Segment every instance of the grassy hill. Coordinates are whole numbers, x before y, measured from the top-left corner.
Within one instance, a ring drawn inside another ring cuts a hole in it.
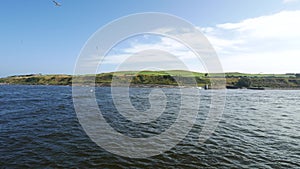
[[[210,85],[211,81],[210,79],[216,80],[221,79],[224,74],[208,74],[204,73],[194,72],[179,70],[174,70],[170,71],[143,71],[139,72],[133,71],[126,71],[116,72],[97,74],[96,76],[92,75],[76,76],[76,81],[86,83],[84,84],[89,84],[93,82],[94,78],[97,85],[105,86],[109,86],[111,83],[113,77],[120,82],[130,82],[131,84],[142,85],[177,85],[188,84],[195,80],[199,86]],[[247,74],[235,72],[225,73],[226,81],[226,85],[230,87],[239,88],[259,87],[272,88],[300,88],[300,79],[299,74]],[[0,78],[0,83],[13,84],[36,85],[72,85],[72,75],[50,75],[32,74],[30,75],[21,75],[11,76],[4,78]]]

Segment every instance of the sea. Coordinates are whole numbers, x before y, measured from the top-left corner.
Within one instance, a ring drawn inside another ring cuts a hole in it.
[[[197,110],[196,115],[193,119],[191,128],[186,135],[177,144],[158,154],[148,157],[134,158],[112,152],[98,145],[85,130],[79,120],[75,110],[71,86],[8,85],[0,85],[0,168],[264,168],[279,168],[300,168],[300,90],[226,90],[226,96],[222,111],[215,129],[205,141],[199,141],[205,122],[208,117],[212,96],[215,90],[199,90],[199,94],[192,97],[200,97],[200,106],[193,110]],[[178,88],[165,88],[160,90],[165,93],[165,104],[159,99],[148,100],[150,93],[158,88],[130,88],[129,93],[130,102],[137,111],[145,111],[151,109],[151,104],[156,106],[163,104],[162,114],[156,119],[139,124],[129,120],[119,113],[113,99],[110,87],[97,87],[89,91],[95,92],[96,103],[107,123],[119,133],[134,138],[149,138],[163,133],[172,127],[178,117],[182,98]],[[189,101],[188,106],[193,107],[197,103]],[[169,140],[158,140],[162,145]],[[108,138],[104,133],[100,138]]]

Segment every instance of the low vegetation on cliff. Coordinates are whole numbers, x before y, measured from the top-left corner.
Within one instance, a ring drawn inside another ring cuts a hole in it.
[[[225,76],[226,80],[226,84],[228,88],[300,88],[300,75],[291,73],[287,74],[251,74],[235,73],[215,74],[211,74],[194,72],[178,70],[173,70],[171,71],[142,71],[140,72],[130,71],[103,73],[95,75],[80,75],[75,77],[76,81],[81,83],[88,84],[93,83],[95,80],[96,85],[103,86],[109,86],[113,79],[119,82],[125,82],[130,83],[136,85],[174,85],[174,86],[187,84],[196,82],[198,86],[204,87],[205,86],[210,86],[212,79],[215,81]],[[72,75],[51,75],[31,74],[29,75],[21,75],[11,76],[4,78],[0,78],[0,83],[5,84],[13,84],[36,85],[72,85]]]

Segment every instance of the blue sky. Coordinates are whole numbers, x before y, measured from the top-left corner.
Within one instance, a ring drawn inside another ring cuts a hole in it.
[[[98,29],[113,20],[126,15],[141,12],[162,12],[172,14],[185,19],[198,27],[208,38],[216,49],[225,71],[280,73],[299,71],[296,64],[299,59],[295,57],[300,55],[298,48],[300,43],[297,31],[299,27],[299,19],[300,2],[296,0],[224,0],[196,0],[192,1],[166,0],[129,0],[125,1],[107,0],[56,0],[63,5],[57,8],[51,0],[10,0],[1,2],[0,11],[1,20],[0,33],[0,77],[18,74],[40,73],[47,74],[72,74],[77,57],[81,49],[89,37]],[[269,61],[269,67],[261,67]],[[288,26],[278,28],[282,23]],[[273,25],[279,29],[270,29]],[[267,23],[264,28],[260,23]],[[276,34],[284,34],[281,36],[273,36]],[[286,62],[294,58],[294,62]],[[289,32],[287,28],[294,28]],[[250,61],[254,65],[249,67]],[[241,51],[236,49],[246,49]],[[291,37],[293,33],[297,34]]]

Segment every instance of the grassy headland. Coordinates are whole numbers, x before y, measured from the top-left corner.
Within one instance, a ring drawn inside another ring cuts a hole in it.
[[[221,74],[209,74],[196,72],[192,72],[179,70],[173,70],[171,71],[144,71],[138,72],[132,71],[128,71],[105,73],[97,74],[96,76],[92,75],[76,76],[76,80],[88,84],[92,83],[95,77],[96,85],[101,86],[108,86],[111,84],[112,78],[116,78],[121,82],[129,82],[134,85],[166,85],[177,86],[179,81],[179,85],[186,84],[190,82],[195,80],[200,87],[212,84],[210,79],[216,80],[221,79]],[[295,74],[291,73],[287,74],[249,74],[230,72],[232,73],[225,73],[226,81],[227,88],[269,88],[292,89],[300,89],[300,74]],[[72,85],[72,75],[50,75],[32,74],[30,75],[21,75],[11,76],[4,78],[0,78],[0,83],[5,84],[12,84],[35,85]]]

